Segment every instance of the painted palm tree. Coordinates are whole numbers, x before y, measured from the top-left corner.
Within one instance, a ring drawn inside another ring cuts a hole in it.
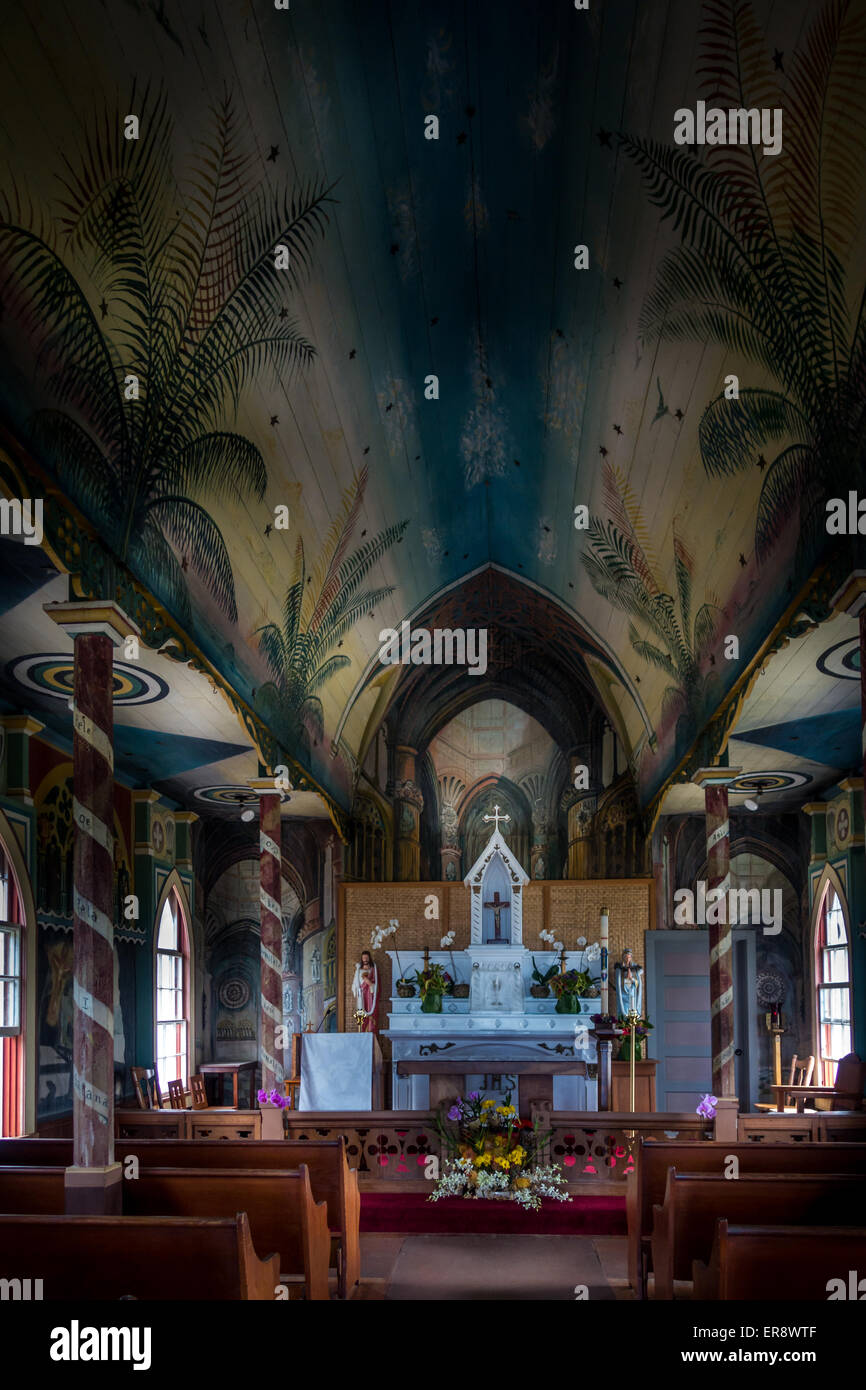
[[[649,557],[644,524],[630,488],[616,470],[605,464],[604,491],[608,518],[591,517],[582,562],[595,590],[610,603],[643,625],[648,634],[644,636],[634,622],[629,623],[629,640],[639,658],[664,672],[671,681],[662,698],[662,717],[677,717],[677,742],[696,733],[705,702],[706,678],[701,669],[713,644],[721,611],[714,602],[705,602],[692,616],[694,561],[681,538],[674,533],[673,547],[676,595],[664,591]]]
[[[623,144],[644,176],[650,197],[679,234],[681,245],[666,257],[642,313],[643,337],[718,343],[771,375],[770,386],[740,386],[739,400],[713,399],[702,416],[699,435],[703,463],[710,474],[731,474],[757,465],[764,470],[756,524],[756,553],[764,559],[799,504],[801,559],[812,559],[825,539],[826,500],[866,481],[866,296],[857,240],[866,136],[862,82],[866,65],[866,5],[863,0],[824,0],[791,62],[786,91],[773,82],[765,38],[755,20],[750,0],[708,0],[703,11],[707,107],[783,109],[783,153],[765,158],[754,144],[708,148],[705,164],[686,151],[631,136]]]
[[[364,587],[365,577],[391,546],[400,541],[409,522],[392,524],[349,554],[351,541],[359,518],[369,473],[365,465],[353,483],[345,490],[340,511],[334,519],[313,574],[307,575],[303,539],[298,538],[292,580],[284,601],[282,625],[270,622],[255,632],[273,679],[259,690],[259,703],[292,742],[305,741],[310,732],[320,741],[324,732],[322,706],[317,694],[336,673],[351,664],[348,656],[335,651],[354,624],[394,591],[394,586]]]
[[[284,303],[309,267],[314,239],[325,231],[327,191],[310,185],[293,195],[267,192],[255,176],[256,156],[244,147],[240,120],[228,96],[213,110],[211,131],[191,154],[181,183],[172,178],[173,133],[164,95],[133,96],[127,109],[139,113],[139,138],[124,138],[129,119],[108,111],[87,136],[79,163],[67,165],[56,217],[37,213],[16,190],[0,206],[0,282],[5,305],[16,311],[32,337],[49,404],[29,421],[33,445],[67,492],[96,523],[119,557],[155,589],[180,617],[189,611],[183,568],[199,573],[228,617],[237,619],[232,570],[224,537],[202,502],[207,495],[264,495],[267,477],[261,452],[250,440],[225,427],[247,384],[267,367],[282,381],[314,356]],[[276,271],[276,246],[288,248],[289,269]]]

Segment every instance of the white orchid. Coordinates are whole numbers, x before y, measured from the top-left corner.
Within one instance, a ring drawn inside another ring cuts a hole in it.
[[[555,937],[553,931],[546,929],[541,929],[539,933],[541,939],[550,943],[555,946]]]
[[[601,950],[599,942],[595,942],[588,946],[586,952],[586,957],[587,961],[596,961],[600,959]]]
[[[556,939],[553,943],[553,949],[557,951],[561,951],[564,949],[563,942]]]
[[[581,949],[585,947],[587,943],[587,939],[583,936],[582,936],[577,939],[577,946]]]

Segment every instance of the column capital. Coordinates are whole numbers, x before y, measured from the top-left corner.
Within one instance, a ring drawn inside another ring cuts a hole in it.
[[[824,802],[810,802],[804,804],[800,809],[809,816],[815,816],[826,815],[828,808],[828,803]]]
[[[108,636],[115,646],[119,646],[130,636],[141,637],[140,629],[113,600],[73,600],[42,605],[43,611],[72,638],[82,635],[102,634]]]
[[[30,716],[24,715],[7,715],[0,718],[0,723],[7,733],[18,733],[30,736],[38,733],[45,727],[44,723]]]
[[[199,814],[189,811],[175,811],[172,814],[175,821],[180,824],[186,824],[191,825],[199,819]]]
[[[285,797],[284,791],[277,787],[273,777],[268,778],[260,778],[250,779],[246,784],[251,792],[257,794],[261,797],[268,795],[278,796],[282,802]]]
[[[693,773],[691,781],[695,784],[704,788],[709,787],[725,787],[738,778],[742,772],[742,767],[713,766],[698,769]]]
[[[853,570],[829,601],[834,616],[845,614],[852,616],[858,616],[866,607],[866,570]]]

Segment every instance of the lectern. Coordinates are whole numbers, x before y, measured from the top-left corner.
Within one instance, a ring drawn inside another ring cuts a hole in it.
[[[340,1110],[360,1111],[381,1110],[383,1106],[382,1081],[382,1053],[375,1033],[348,1033],[306,1034],[302,1036],[299,1110],[333,1111]]]

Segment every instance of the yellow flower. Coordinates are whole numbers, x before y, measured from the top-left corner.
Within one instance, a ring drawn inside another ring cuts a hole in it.
[[[491,1161],[491,1155],[488,1153],[483,1153],[475,1156],[474,1161],[475,1166],[478,1167],[490,1165]]]
[[[506,1157],[497,1157],[494,1161],[495,1165],[503,1170],[508,1170],[510,1166],[510,1160]]]
[[[518,1166],[521,1166],[525,1157],[525,1150],[520,1146],[519,1146],[512,1150],[509,1156],[512,1162]]]
[[[491,1099],[485,1099],[481,1104],[481,1109],[484,1110],[493,1107],[495,1102]]]
[[[523,1189],[530,1186],[530,1179],[526,1177],[519,1177],[514,1180],[514,1186],[517,1188]]]

